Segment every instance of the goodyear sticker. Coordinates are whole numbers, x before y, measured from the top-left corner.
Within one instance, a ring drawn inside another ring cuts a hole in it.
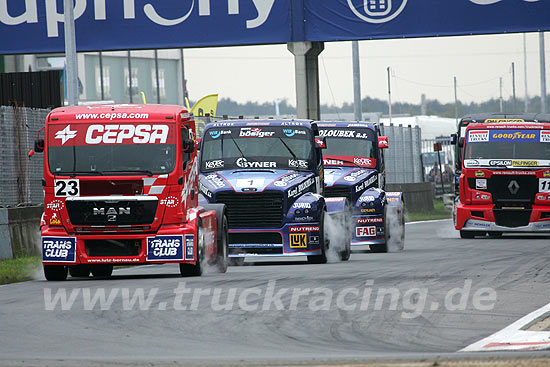
[[[485,173],[482,171],[476,171],[475,173],[475,177],[485,177]]]

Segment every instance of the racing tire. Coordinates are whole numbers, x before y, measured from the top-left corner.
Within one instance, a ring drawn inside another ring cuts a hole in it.
[[[67,266],[59,265],[44,265],[43,268],[44,273],[45,277],[48,281],[63,281],[67,279],[67,277],[68,271]]]
[[[229,261],[228,260],[228,222],[226,214],[225,205],[221,204],[206,204],[202,206],[207,210],[212,210],[216,211],[217,223],[217,254],[215,259],[210,263],[215,265],[215,271],[219,273],[226,273]]]
[[[321,249],[322,253],[319,255],[315,255],[307,256],[308,263],[313,264],[323,264],[327,263],[327,244],[325,240],[325,227],[324,222],[325,218],[324,218],[327,214],[325,209],[323,209],[323,214],[321,215],[319,229],[320,227],[320,239]]]
[[[351,209],[348,201],[346,199],[346,211],[344,214],[345,231],[344,238],[344,249],[338,253],[340,261],[349,261],[351,254],[351,235],[352,237],[351,228],[352,228],[351,221]]]
[[[473,239],[475,237],[476,233],[474,231],[460,230],[460,237],[463,239]]]
[[[204,259],[204,239],[202,227],[200,220],[197,225],[196,237],[197,239],[197,248],[196,255],[197,259],[195,264],[183,263],[179,263],[180,273],[182,277],[192,277],[201,276],[203,272],[203,268],[202,263]]]
[[[217,242],[217,248],[218,252],[216,260],[216,269],[218,273],[226,273],[228,266],[228,233],[227,235],[228,224],[226,215],[224,214],[221,220],[221,225],[218,226],[218,231],[222,230],[221,237]]]
[[[109,277],[112,275],[113,269],[113,265],[111,264],[99,264],[95,265],[91,265],[91,272],[94,277]]]
[[[68,268],[69,274],[73,277],[78,277],[85,278],[89,277],[91,270],[89,265],[83,264],[78,265],[69,266]]]

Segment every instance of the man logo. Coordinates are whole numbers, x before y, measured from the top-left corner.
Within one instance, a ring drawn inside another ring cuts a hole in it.
[[[389,22],[401,14],[407,4],[408,0],[347,0],[349,7],[356,16],[365,22],[377,24]]]
[[[290,247],[293,248],[307,248],[307,234],[305,233],[299,233],[297,234],[290,234]]]

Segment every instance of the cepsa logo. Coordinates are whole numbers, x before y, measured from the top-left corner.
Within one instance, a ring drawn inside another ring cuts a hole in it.
[[[94,145],[99,144],[166,144],[169,132],[169,125],[146,125],[91,125],[88,127],[85,140],[86,144]]]

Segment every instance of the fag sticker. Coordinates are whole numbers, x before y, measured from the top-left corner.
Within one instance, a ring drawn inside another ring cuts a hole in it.
[[[183,260],[184,259],[183,248],[183,236],[179,235],[168,235],[164,236],[147,237],[147,260],[150,261]]]
[[[487,179],[476,179],[476,189],[480,190],[484,190],[487,189]]]
[[[473,130],[469,132],[468,138],[468,142],[472,143],[479,142],[488,142],[489,140],[489,130]]]
[[[291,234],[289,235],[290,241],[290,247],[293,248],[307,248],[307,234],[305,233],[298,233],[296,234]]]
[[[376,227],[374,226],[370,226],[368,227],[356,227],[356,237],[372,237],[376,235]]]
[[[45,262],[76,262],[76,237],[42,237],[42,260]]]

